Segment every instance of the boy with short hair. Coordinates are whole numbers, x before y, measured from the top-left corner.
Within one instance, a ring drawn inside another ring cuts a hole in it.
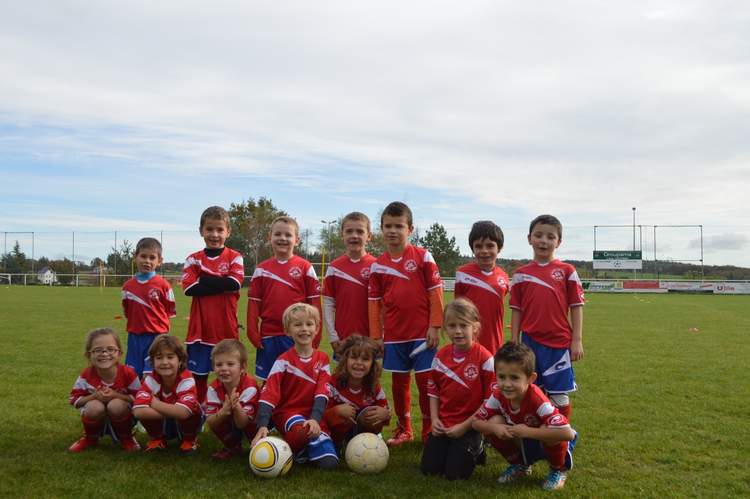
[[[533,384],[538,374],[534,370],[535,360],[533,351],[525,345],[511,342],[505,344],[495,355],[494,359],[497,382],[491,395],[477,412],[472,427],[489,438],[489,442],[506,458],[510,465],[498,478],[498,483],[506,483],[531,474],[531,465],[538,460],[546,459],[550,465],[550,471],[542,486],[546,490],[555,490],[564,487],[567,473],[573,466],[572,453],[578,436],[570,426],[566,417],[553,406],[540,388]]]
[[[127,321],[128,342],[125,364],[131,366],[136,372],[139,378],[143,378],[144,373],[152,372],[148,351],[155,338],[160,334],[168,334],[170,329],[170,318],[176,316],[175,298],[172,288],[168,281],[155,273],[163,261],[161,243],[155,238],[147,237],[139,240],[136,246],[134,256],[137,271],[134,277],[125,282],[121,291],[123,311]]]
[[[259,393],[255,380],[247,374],[248,354],[243,344],[237,339],[226,339],[219,342],[214,348],[212,354],[213,369],[217,377],[208,388],[207,397],[204,409],[207,417],[206,424],[225,446],[212,455],[216,460],[227,460],[242,453],[242,435],[246,436],[249,442],[253,440],[256,430],[255,422]]]
[[[503,269],[496,265],[497,256],[503,246],[504,236],[501,228],[491,221],[479,221],[474,223],[469,235],[469,244],[474,256],[474,261],[458,268],[456,272],[454,293],[456,298],[461,297],[469,299],[478,309],[481,321],[478,342],[493,354],[503,345],[504,299],[509,287],[509,278]]]
[[[205,248],[188,256],[183,268],[182,285],[185,295],[192,297],[186,345],[189,359],[188,368],[193,373],[199,398],[201,403],[205,402],[208,375],[211,370],[211,350],[220,340],[238,337],[237,303],[244,276],[244,267],[243,258],[240,253],[225,246],[226,240],[231,233],[229,214],[220,206],[213,206],[206,209],[201,215],[199,229],[205,243]]]
[[[414,369],[419,393],[419,402],[422,415],[422,441],[425,442],[431,429],[430,412],[427,384],[429,380],[432,361],[439,343],[439,330],[443,321],[443,309],[442,282],[438,267],[428,250],[408,244],[408,238],[413,230],[413,216],[408,206],[400,202],[391,202],[384,210],[381,216],[381,228],[386,244],[386,251],[372,264],[369,285],[369,310],[370,336],[384,343],[383,368],[392,372],[392,389],[395,412],[399,420],[395,435],[386,442],[391,446],[397,446],[413,440],[410,412],[410,372]]]
[[[332,261],[326,271],[323,290],[323,315],[332,348],[336,356],[340,354],[340,346],[344,340],[354,333],[365,334],[368,330],[368,287],[371,265],[377,259],[366,252],[366,244],[372,237],[370,219],[362,212],[352,212],[343,217],[341,224],[341,234],[347,249],[347,253]]]
[[[308,261],[294,254],[294,248],[299,242],[299,227],[295,219],[287,216],[279,216],[272,222],[269,236],[273,257],[261,262],[254,271],[248,290],[247,329],[248,340],[257,348],[255,376],[263,380],[267,379],[271,369],[277,357],[293,346],[293,340],[285,334],[282,319],[284,311],[292,304],[304,302],[314,306],[320,313],[320,285],[314,269]],[[313,346],[317,348],[320,342],[320,330],[318,330]]]
[[[511,325],[512,342],[518,342],[521,334],[521,341],[533,350],[536,358],[536,371],[539,375],[536,382],[549,396],[553,404],[570,420],[571,406],[568,394],[577,389],[571,362],[583,359],[582,329],[584,294],[580,280],[574,267],[555,258],[555,251],[562,241],[562,226],[559,220],[551,215],[540,215],[531,222],[527,239],[533,250],[533,261],[517,269],[512,278],[509,306],[512,310]]]
[[[325,353],[315,349],[313,342],[320,329],[320,317],[318,309],[306,303],[294,303],[283,312],[283,328],[293,341],[293,347],[281,354],[274,363],[261,392],[257,420],[258,429],[252,445],[268,435],[268,427],[271,420],[294,452],[296,462],[312,461],[323,469],[334,469],[338,463],[338,458],[323,417],[328,401],[330,375],[329,358]]]

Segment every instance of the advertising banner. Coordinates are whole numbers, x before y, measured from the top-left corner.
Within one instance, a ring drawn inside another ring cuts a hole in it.
[[[593,251],[593,266],[594,270],[642,270],[642,251],[627,251],[607,250],[605,251]]]

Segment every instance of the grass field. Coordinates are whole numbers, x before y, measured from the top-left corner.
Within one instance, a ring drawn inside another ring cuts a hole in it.
[[[573,423],[581,436],[575,455],[576,466],[559,496],[750,497],[750,426],[747,422],[750,396],[747,368],[750,355],[750,297],[686,295],[620,295],[590,294],[584,317],[585,359],[575,365],[580,391],[574,395]],[[0,397],[5,412],[0,420],[0,496],[5,497],[438,497],[485,497],[509,493],[517,497],[543,497],[539,484],[548,467],[537,464],[532,479],[500,488],[494,480],[505,465],[498,454],[490,450],[487,466],[479,467],[469,482],[457,483],[419,475],[420,443],[393,450],[388,470],[377,476],[355,476],[342,464],[337,471],[327,473],[299,465],[285,478],[268,482],[251,476],[244,459],[218,464],[209,459],[219,443],[208,433],[201,434],[199,454],[181,458],[174,449],[159,455],[126,455],[105,439],[98,449],[75,456],[65,451],[82,431],[76,411],[67,405],[67,396],[76,377],[86,363],[82,355],[84,334],[93,327],[114,326],[125,341],[124,322],[113,318],[120,314],[118,289],[0,286]],[[173,333],[185,338],[189,303],[178,296],[178,316],[173,323]],[[389,378],[382,381],[389,393]]]

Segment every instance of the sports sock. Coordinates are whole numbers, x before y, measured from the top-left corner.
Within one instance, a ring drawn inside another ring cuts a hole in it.
[[[192,374],[195,381],[196,389],[199,401],[202,406],[205,403],[208,385],[207,381],[209,376],[205,375]]]
[[[428,390],[427,386],[430,376],[429,371],[425,372],[420,372],[415,374],[416,381],[419,393],[419,403],[422,416],[422,429],[421,434],[423,443],[427,441],[427,437],[431,430],[431,423],[429,403]]]
[[[565,459],[568,448],[568,442],[564,441],[551,445],[543,445],[544,453],[550,464],[550,468],[558,470],[566,470]]]
[[[84,435],[86,439],[92,442],[98,441],[105,423],[103,419],[101,420],[95,420],[89,419],[82,415],[81,419],[84,429]]]
[[[333,439],[337,444],[342,442],[346,435],[352,430],[354,423],[350,420],[339,415],[336,410],[336,405],[327,409],[324,414],[324,418],[326,425],[330,431]]]
[[[570,421],[572,410],[572,401],[569,401],[568,404],[560,407],[558,407],[559,412],[562,414]]]
[[[177,421],[177,425],[181,434],[182,434],[183,439],[195,439],[200,428],[201,424],[201,413],[192,414],[192,415],[186,419]]]
[[[411,395],[410,390],[411,376],[409,372],[405,373],[398,373],[394,372],[392,375],[392,391],[394,406],[394,410],[398,419],[398,424],[403,430],[412,432],[410,415]]]
[[[110,419],[110,423],[114,431],[120,441],[132,438],[133,434],[132,429],[132,415],[128,414],[123,417],[119,419]]]
[[[241,446],[241,437],[233,430],[232,425],[228,420],[211,428],[212,431],[223,444],[228,448],[235,448]]]
[[[147,432],[150,438],[153,439],[162,438],[164,435],[164,419],[141,419],[140,422]]]
[[[488,439],[491,445],[500,452],[509,464],[522,464],[522,457],[520,449],[515,440],[509,439],[500,439],[494,436],[490,436]]]

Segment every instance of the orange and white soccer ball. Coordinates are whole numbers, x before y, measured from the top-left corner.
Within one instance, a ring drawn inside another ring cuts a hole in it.
[[[270,436],[260,439],[252,448],[249,455],[249,464],[251,469],[255,475],[266,478],[274,478],[286,474],[292,466],[293,460],[293,454],[289,445],[283,439],[276,437]]]
[[[372,433],[360,433],[348,442],[345,452],[345,459],[350,469],[356,473],[367,474],[379,473],[385,469],[388,463],[389,457],[389,453],[388,448],[382,438]]]

